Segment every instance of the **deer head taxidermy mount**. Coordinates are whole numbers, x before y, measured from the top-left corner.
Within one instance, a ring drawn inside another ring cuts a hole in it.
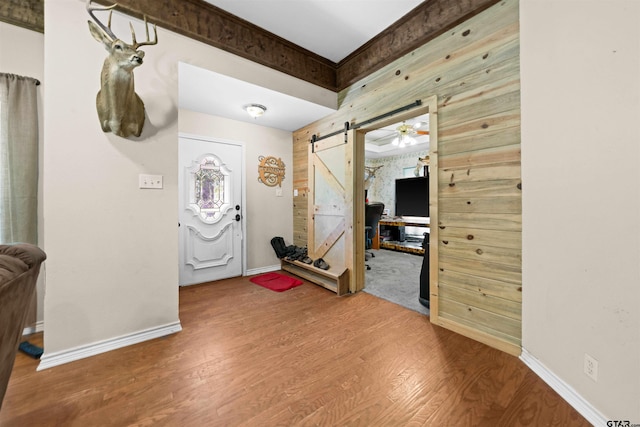
[[[419,176],[420,170],[422,168],[424,168],[424,173],[425,177],[428,173],[428,170],[430,158],[429,155],[425,155],[425,156],[421,158],[419,156],[414,173],[415,176]]]
[[[128,44],[117,37],[111,30],[111,17],[112,9],[117,6],[117,3],[107,7],[98,7],[91,4],[92,0],[87,0],[86,8],[94,22],[88,21],[91,34],[95,39],[103,44],[108,53],[107,57],[104,62],[101,74],[101,88],[97,95],[96,101],[97,111],[103,132],[111,132],[121,137],[140,136],[144,125],[145,117],[145,111],[143,102],[134,90],[134,77],[133,72],[136,67],[142,64],[145,53],[137,49],[142,46],[157,44],[157,30],[154,24],[154,40],[150,39],[148,26],[145,15],[144,21],[147,41],[143,42],[137,42],[132,24],[130,23],[132,43]],[[93,12],[109,10],[109,20],[106,26],[96,18]]]
[[[365,169],[366,177],[364,183],[365,190],[369,190],[378,169],[382,168],[385,165],[381,165],[374,167],[365,165]]]

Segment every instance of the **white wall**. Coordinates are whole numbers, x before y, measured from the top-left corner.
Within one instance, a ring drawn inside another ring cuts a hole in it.
[[[247,266],[248,270],[279,266],[279,262],[269,242],[273,236],[282,236],[288,244],[293,244],[293,183],[292,136],[290,132],[203,114],[187,110],[179,110],[179,132],[196,135],[244,142],[246,155],[246,209],[247,217],[246,226]],[[268,187],[258,181],[258,172],[259,156],[271,156],[282,159],[285,164],[285,177],[282,183],[282,196],[276,196],[276,187]]]
[[[607,418],[640,423],[640,87],[640,2],[633,0],[521,0],[522,150],[523,200],[523,347],[591,404]],[[583,357],[586,352],[599,362],[598,382],[594,382],[583,373]]]
[[[5,23],[0,21],[0,72],[30,77],[37,79],[42,83],[38,88],[39,151],[40,155],[39,164],[42,171],[43,158],[42,154],[43,150],[44,116],[43,110],[44,80],[44,34]],[[37,311],[35,320],[40,323],[43,319],[43,309],[46,261],[42,268],[37,284]],[[42,174],[40,174],[38,201],[38,246],[44,247],[42,204]]]
[[[45,104],[44,214],[45,220],[45,249],[49,257],[47,263],[47,288],[44,314],[46,325],[44,358],[59,354],[178,322],[178,232],[177,228],[178,62],[182,61],[218,72],[235,70],[272,89],[287,87],[286,92],[311,101],[326,98],[327,91],[200,43],[158,28],[159,44],[145,47],[145,63],[135,71],[137,92],[145,102],[148,120],[141,138],[129,140],[101,132],[95,109],[95,95],[99,88],[99,75],[106,52],[89,34],[85,2],[80,0],[45,1],[45,77],[48,83]],[[160,174],[164,176],[164,190],[138,190],[139,173]],[[124,38],[129,36],[128,17],[114,13],[112,29]],[[273,261],[260,258],[249,260],[249,267]],[[134,21],[139,36],[144,33],[140,21]]]

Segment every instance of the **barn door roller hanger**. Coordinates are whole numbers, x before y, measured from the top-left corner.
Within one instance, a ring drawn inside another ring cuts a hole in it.
[[[422,105],[422,100],[417,100],[412,103],[391,111],[367,120],[361,123],[351,125],[349,122],[345,122],[344,129],[332,132],[332,133],[323,136],[313,135],[310,142],[312,145],[312,153],[315,152],[315,143],[323,139],[331,137],[339,134],[344,132],[345,136],[345,143],[347,143],[347,134],[350,129],[357,129],[363,126],[386,118]]]

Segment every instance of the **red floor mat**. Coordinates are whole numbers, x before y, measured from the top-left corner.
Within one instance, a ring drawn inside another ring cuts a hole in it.
[[[258,285],[277,292],[282,292],[297,286],[298,286],[304,283],[302,281],[291,277],[279,274],[280,273],[271,272],[248,279],[252,282]]]

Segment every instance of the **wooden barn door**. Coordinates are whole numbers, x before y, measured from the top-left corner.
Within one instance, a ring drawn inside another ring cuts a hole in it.
[[[356,180],[364,178],[363,162],[357,162],[353,160],[364,154],[364,141],[356,145],[356,131],[350,130],[344,133],[323,139],[309,145],[308,253],[313,260],[321,258],[331,266],[331,270],[339,271],[345,268],[349,270],[349,289],[352,293],[362,289],[364,285],[364,227],[363,222],[364,194],[355,193],[354,189],[363,186]],[[360,256],[363,262],[358,262]]]

